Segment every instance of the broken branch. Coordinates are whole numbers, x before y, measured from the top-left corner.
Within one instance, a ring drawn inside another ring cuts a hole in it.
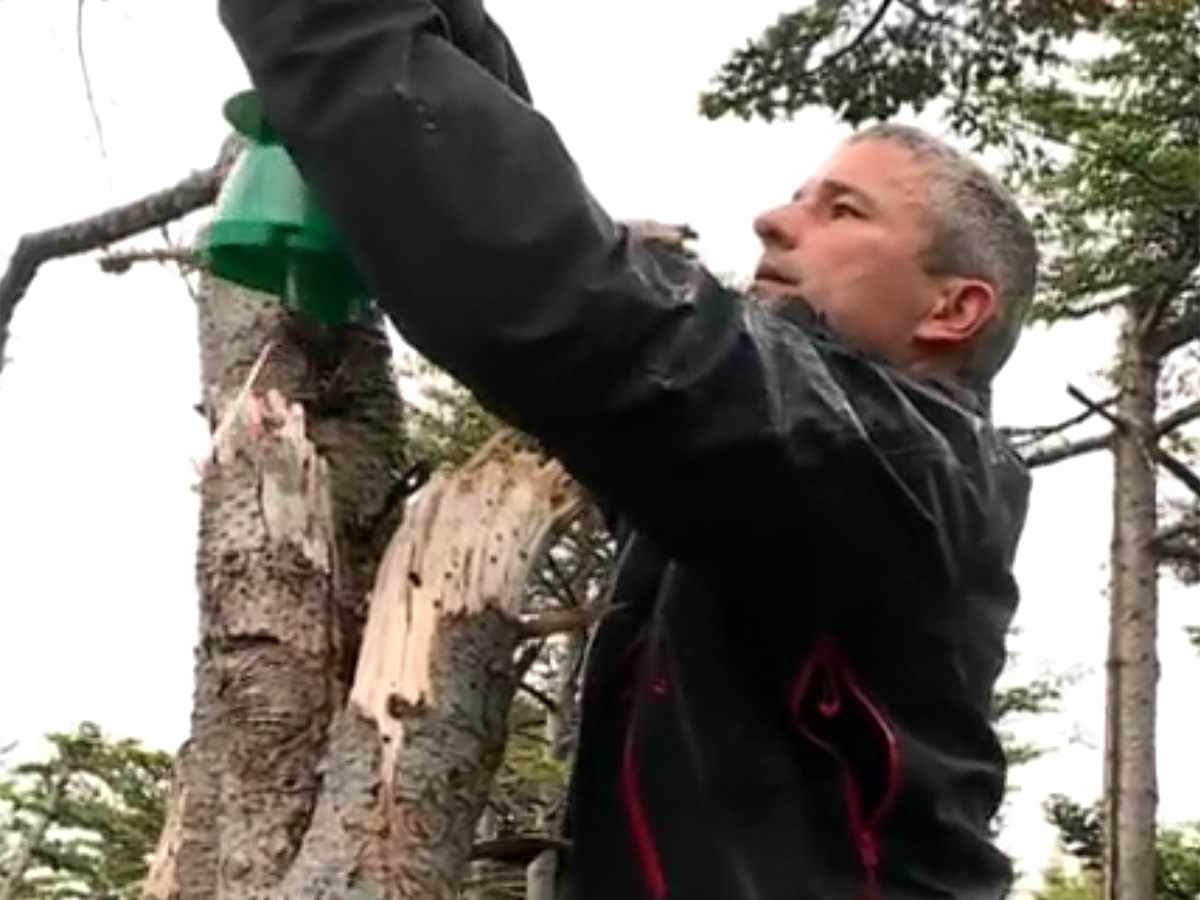
[[[513,664],[521,631],[519,616],[529,578],[555,532],[578,511],[581,497],[560,467],[520,448],[519,438],[501,434],[456,472],[438,472],[416,495],[379,568],[355,679],[347,706],[330,730],[322,788],[306,837],[278,896],[287,900],[337,896],[404,897],[410,900],[453,900],[472,850],[473,830],[502,757],[516,679]]]

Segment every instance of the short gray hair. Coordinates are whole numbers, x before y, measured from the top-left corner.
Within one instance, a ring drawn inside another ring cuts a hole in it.
[[[990,284],[997,293],[998,314],[981,334],[960,367],[958,376],[971,387],[986,388],[1014,351],[1037,285],[1038,251],[1033,228],[1009,191],[975,162],[943,140],[914,126],[885,122],[857,131],[849,141],[882,140],[901,146],[912,153],[926,170],[931,186],[930,209],[933,231],[924,264],[932,274],[977,278]]]

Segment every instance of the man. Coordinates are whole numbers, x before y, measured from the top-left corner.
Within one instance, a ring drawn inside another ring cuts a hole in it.
[[[697,265],[631,239],[590,197],[552,127],[509,88],[514,60],[478,7],[441,16],[423,0],[221,0],[221,12],[274,126],[347,240],[382,306],[409,342],[472,389],[489,409],[535,435],[621,518],[622,550],[612,610],[597,630],[586,672],[581,733],[570,795],[565,891],[579,900],[826,900],[1002,897],[1011,867],[990,841],[989,824],[1004,791],[1005,767],[990,708],[1018,595],[1010,567],[1026,512],[1029,478],[987,420],[986,386],[1011,352],[1033,287],[1036,255],[1028,225],[1003,192],[969,162],[919,131],[883,126],[851,138],[789,202],[756,221],[764,249],[751,299],[737,296]]]

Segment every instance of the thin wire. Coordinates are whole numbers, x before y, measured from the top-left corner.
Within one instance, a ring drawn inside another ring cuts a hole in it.
[[[77,0],[76,17],[76,50],[84,86],[85,95],[96,136],[105,176],[110,192],[115,192],[110,163],[103,128],[96,104],[84,47],[84,8],[85,0]]]

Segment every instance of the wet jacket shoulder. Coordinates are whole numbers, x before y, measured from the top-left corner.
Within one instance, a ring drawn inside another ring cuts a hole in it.
[[[411,344],[471,388],[489,409],[538,437],[577,477],[669,552],[721,582],[738,584],[747,605],[805,583],[804,546],[822,546],[822,565],[857,571],[862,547],[872,547],[873,571],[900,580],[921,572],[922,590],[897,592],[909,617],[923,597],[948,597],[969,543],[992,543],[1007,562],[1016,536],[996,523],[996,471],[1014,468],[983,417],[938,392],[872,363],[813,329],[744,301],[697,264],[667,258],[631,238],[596,204],[551,125],[531,107],[440,37],[431,5],[401,0],[221,0],[221,15],[261,96],[265,113],[344,236],[383,308]],[[848,591],[796,606],[796,614],[829,621],[858,613],[855,596],[879,598],[880,591]],[[1024,512],[1019,495],[1006,512],[1016,522]]]

